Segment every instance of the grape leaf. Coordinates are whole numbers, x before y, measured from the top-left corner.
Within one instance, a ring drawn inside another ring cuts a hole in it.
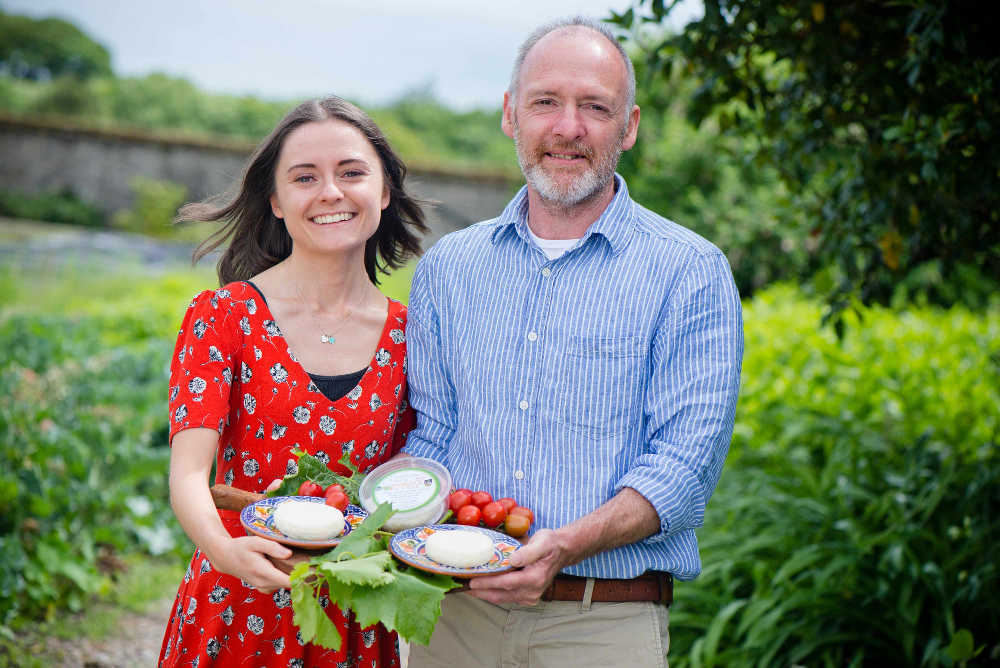
[[[350,556],[361,556],[385,547],[382,541],[374,536],[394,512],[390,503],[382,503],[360,524],[351,531],[331,552],[311,560],[314,564],[322,560],[332,560],[337,561]]]
[[[380,622],[390,630],[396,630],[403,639],[426,644],[440,615],[440,605],[445,592],[460,585],[452,578],[402,567],[391,557],[385,536],[379,529],[394,512],[390,504],[384,502],[358,526],[351,531],[334,550],[297,565],[291,574],[294,620],[304,641],[335,649],[342,645],[339,633],[315,600],[321,588],[325,586],[331,601],[343,610],[351,610],[360,624],[365,627]]]
[[[299,586],[293,584],[291,595],[294,621],[297,626],[303,639],[334,650],[339,650],[342,644],[340,632],[321,606],[316,598],[317,590],[300,580]],[[292,572],[293,579],[297,573],[301,579],[302,571],[308,571],[308,564],[300,563]]]
[[[427,645],[441,612],[441,602],[446,592],[460,586],[452,577],[427,573],[413,569],[401,570],[396,561],[392,559],[390,570],[394,581],[380,587],[347,587],[332,581],[330,588],[331,599],[335,598],[340,606],[350,608],[359,624],[364,627],[380,621],[387,629],[397,631],[405,640]]]
[[[392,582],[394,578],[388,570],[391,556],[389,552],[382,550],[361,557],[336,561],[325,560],[316,566],[316,570],[329,581],[333,579],[348,585],[365,585],[377,588]]]

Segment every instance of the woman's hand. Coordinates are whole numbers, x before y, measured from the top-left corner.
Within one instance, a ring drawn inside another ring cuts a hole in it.
[[[193,542],[203,551],[217,570],[241,578],[252,586],[265,592],[290,587],[289,576],[277,568],[268,558],[288,559],[293,553],[289,548],[273,541],[255,536],[232,537],[224,527],[215,507],[208,485],[208,478],[218,443],[218,434],[214,429],[192,428],[177,433],[172,441],[170,465],[170,482],[171,502],[179,522]]]
[[[247,536],[228,539],[207,555],[214,568],[221,572],[241,578],[252,587],[264,593],[268,593],[280,588],[290,588],[291,584],[288,575],[277,568],[267,557],[269,556],[279,559],[286,559],[292,556],[292,550],[274,541],[255,536]]]

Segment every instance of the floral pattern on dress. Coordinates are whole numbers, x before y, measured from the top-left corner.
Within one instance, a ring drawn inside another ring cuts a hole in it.
[[[341,475],[349,472],[336,461],[346,452],[361,472],[370,470],[400,450],[414,418],[405,398],[405,306],[390,299],[386,323],[367,370],[348,395],[332,402],[320,392],[294,356],[261,295],[248,283],[238,282],[197,295],[190,304],[179,333],[171,367],[169,398],[170,437],[188,428],[207,427],[220,433],[215,481],[262,493],[269,482],[296,471],[294,449],[305,449]],[[196,550],[181,584],[161,649],[159,666],[173,666],[395,666],[399,664],[396,634],[379,625],[362,628],[335,606],[323,600],[326,613],[341,631],[343,642],[339,652],[303,643],[294,624],[288,589],[265,595],[247,586],[241,579],[216,571],[205,556]],[[237,512],[217,511],[232,536],[245,536]]]

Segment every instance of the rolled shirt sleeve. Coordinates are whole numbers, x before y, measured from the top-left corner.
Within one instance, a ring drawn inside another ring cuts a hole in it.
[[[645,400],[647,451],[636,459],[633,466],[616,484],[616,492],[626,487],[632,488],[648,500],[659,514],[660,532],[645,540],[654,544],[677,532],[702,526],[706,504],[718,481],[732,435],[743,352],[743,332],[740,300],[727,262],[721,252],[697,256],[691,263],[684,278],[664,309],[662,324],[651,343],[651,376]]]

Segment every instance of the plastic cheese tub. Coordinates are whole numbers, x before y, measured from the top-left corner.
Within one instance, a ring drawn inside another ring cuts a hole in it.
[[[434,460],[417,457],[401,457],[380,465],[367,474],[359,489],[360,502],[366,511],[372,513],[382,503],[390,503],[395,511],[382,528],[387,531],[393,532],[434,523],[441,519],[447,510],[447,498],[451,490],[452,481],[449,471]]]

